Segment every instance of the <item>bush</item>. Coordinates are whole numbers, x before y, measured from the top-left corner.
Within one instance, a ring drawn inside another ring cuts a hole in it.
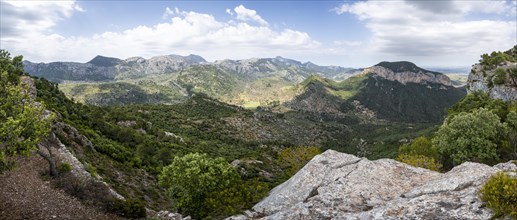
[[[238,185],[242,182],[236,169],[223,158],[210,158],[207,154],[191,153],[181,157],[175,157],[170,165],[163,168],[162,172],[159,176],[159,183],[168,189],[169,195],[174,201],[176,207],[183,213],[190,215],[194,218],[202,218],[207,216],[212,210],[206,206],[210,194],[223,191]],[[239,193],[226,195],[231,198],[241,196]],[[229,209],[230,213],[234,211]]]
[[[248,209],[254,204],[268,194],[269,188],[267,184],[252,180],[252,181],[243,182],[243,184],[236,185],[232,187],[223,190],[210,193],[205,201],[205,206],[211,210],[207,218],[224,219],[225,216],[238,214],[243,210]]]
[[[501,123],[498,116],[487,109],[482,108],[469,113],[462,112],[452,119],[447,121],[440,127],[432,141],[433,145],[436,146],[440,154],[443,158],[443,163],[449,165],[452,161],[452,165],[458,165],[466,161],[472,161],[493,164],[499,160],[499,156],[497,152],[505,135],[507,128],[505,124]]]
[[[289,177],[295,174],[307,163],[315,156],[321,153],[321,150],[317,147],[311,147],[300,146],[296,147],[288,147],[282,150],[279,154],[279,161],[280,165],[286,169],[286,173]]]
[[[410,144],[405,144],[400,147],[399,148],[399,155],[407,154],[408,155],[421,155],[437,159],[437,152],[436,148],[432,146],[431,140],[430,140],[426,137],[418,137]]]
[[[505,70],[501,68],[497,68],[493,77],[492,80],[495,85],[501,85],[505,83],[506,77],[506,72]]]
[[[146,211],[144,202],[143,202],[139,200],[134,200],[130,199],[126,200],[114,199],[113,202],[112,211],[117,214],[124,217],[131,218],[145,218],[146,216]]]
[[[60,163],[57,169],[58,171],[58,173],[66,173],[71,171],[72,170],[72,166],[69,164],[65,162],[61,162],[63,163]]]
[[[395,159],[397,160],[404,163],[417,167],[419,167],[431,170],[438,171],[442,168],[442,165],[434,159],[434,158],[422,155],[401,154]]]
[[[495,215],[494,217],[500,217],[508,215],[512,218],[517,218],[517,179],[511,177],[503,172],[499,172],[490,178],[485,185],[481,188],[480,193],[481,200],[485,202],[489,208],[490,208],[494,211]]]

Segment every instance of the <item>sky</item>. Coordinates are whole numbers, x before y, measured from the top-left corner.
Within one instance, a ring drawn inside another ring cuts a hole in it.
[[[245,1],[190,0],[178,1],[124,1],[120,0],[102,1],[58,1],[0,0],[0,48],[8,50],[12,55],[23,55],[25,59],[34,62],[70,61],[87,62],[97,55],[115,57],[123,59],[136,56],[147,57],[172,54],[184,55],[197,54],[209,61],[225,59],[243,59],[281,56],[305,62],[309,61],[321,65],[335,65],[347,67],[369,67],[381,61],[394,61],[407,60],[424,67],[461,67],[470,66],[478,61],[480,54],[507,50],[517,44],[517,0],[473,0],[438,0],[335,1],[331,0],[317,1],[269,1],[265,0]]]

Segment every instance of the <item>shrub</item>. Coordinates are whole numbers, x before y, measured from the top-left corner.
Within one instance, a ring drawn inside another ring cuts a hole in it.
[[[495,85],[501,85],[505,83],[506,77],[506,72],[505,70],[501,68],[497,68],[493,77],[492,80]]]
[[[431,140],[430,140],[426,137],[422,136],[417,138],[410,144],[405,144],[400,147],[399,148],[399,155],[407,154],[408,155],[421,155],[437,159],[437,152],[436,148],[432,146]]]
[[[452,162],[452,165],[458,165],[466,161],[473,161],[491,164],[499,160],[499,156],[497,152],[507,128],[505,124],[501,123],[498,116],[485,108],[482,108],[469,113],[462,112],[450,120],[449,120],[440,127],[432,141],[433,145],[436,146],[440,154],[445,159],[444,164],[447,162]]]
[[[417,167],[419,167],[431,170],[438,171],[442,168],[442,165],[434,159],[434,158],[422,155],[401,154],[395,159],[397,160],[404,163]]]
[[[499,172],[490,178],[485,185],[481,188],[480,193],[481,200],[485,202],[489,208],[490,208],[494,211],[495,215],[494,217],[500,217],[508,214],[512,218],[517,218],[517,179],[511,177],[503,172]]]
[[[66,173],[71,171],[72,170],[72,166],[69,164],[65,162],[63,162],[59,164],[58,168],[57,168],[59,173]]]
[[[286,173],[289,177],[293,175],[301,169],[307,163],[315,156],[321,153],[321,150],[317,147],[311,147],[299,146],[297,147],[288,147],[282,150],[279,154],[279,161],[280,165],[286,168]]]
[[[254,180],[243,182],[243,183],[223,190],[210,193],[205,201],[205,206],[211,210],[212,210],[206,218],[223,219],[225,216],[238,214],[243,210],[248,209],[254,204],[267,195],[269,189],[268,184]]]
[[[142,218],[146,217],[146,211],[144,202],[140,200],[134,200],[130,199],[126,200],[114,199],[113,202],[112,211],[117,214],[124,217],[131,218]]]
[[[207,216],[212,210],[206,206],[206,201],[209,197],[211,193],[223,191],[241,183],[241,179],[236,169],[223,158],[210,158],[207,154],[191,153],[181,157],[175,157],[170,165],[163,168],[162,172],[159,176],[159,183],[168,189],[169,196],[175,201],[175,206],[183,213],[190,215],[194,218],[202,218]],[[225,195],[231,197],[240,197],[239,193],[234,195]]]
[[[92,176],[96,177],[97,175],[97,171],[96,167],[90,164],[86,164],[85,167],[86,171],[92,175]]]

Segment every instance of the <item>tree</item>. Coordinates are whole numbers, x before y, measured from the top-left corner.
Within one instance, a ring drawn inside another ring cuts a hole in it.
[[[182,157],[175,157],[169,166],[164,167],[159,177],[159,183],[168,189],[169,196],[174,200],[176,208],[178,208],[180,212],[188,214],[195,218],[201,218],[207,216],[211,210],[205,206],[210,195],[216,192],[221,192],[241,183],[241,179],[236,169],[223,158],[211,158],[206,154],[194,153],[190,153]]]
[[[457,165],[467,161],[472,161],[490,164],[498,161],[499,157],[497,152],[507,128],[500,120],[498,116],[485,108],[481,108],[473,111],[472,113],[461,112],[453,118],[442,125],[436,133],[436,135],[432,140],[433,145],[435,146],[445,162],[451,161],[453,165]]]
[[[472,112],[480,108],[484,108],[488,109],[494,113],[503,121],[505,120],[508,113],[508,104],[500,99],[494,99],[490,98],[488,94],[483,92],[473,92],[466,95],[463,99],[452,106],[448,111],[448,116],[447,120],[451,120],[458,114],[462,112]]]
[[[438,154],[436,148],[432,146],[432,144],[431,140],[424,136],[416,138],[411,144],[405,144],[400,147],[399,148],[399,155],[405,154],[414,155],[421,155],[429,157],[436,158],[437,160]]]
[[[432,170],[439,171],[443,165],[438,162],[438,154],[437,149],[433,146],[431,141],[426,137],[422,136],[417,138],[410,144],[405,144],[399,147],[399,154],[396,159],[397,160],[402,162],[413,166],[420,167]]]
[[[20,76],[23,72],[22,57],[18,56],[12,59],[7,51],[0,49],[0,169],[6,169],[12,167],[14,163],[13,157],[17,155],[27,155],[32,151],[37,149],[37,144],[41,142],[50,132],[54,116],[50,113],[45,113],[45,106],[41,103],[35,102],[33,97],[30,96],[29,88],[26,84],[20,83]]]

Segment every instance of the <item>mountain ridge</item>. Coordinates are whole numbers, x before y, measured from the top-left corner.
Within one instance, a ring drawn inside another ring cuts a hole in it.
[[[375,66],[367,68],[362,72],[343,81],[338,82],[315,76],[309,77],[299,85],[298,95],[290,101],[286,102],[286,106],[300,111],[331,114],[337,116],[358,111],[371,120],[376,119],[384,119],[400,121],[440,122],[446,114],[446,110],[465,95],[466,91],[464,87],[456,88],[452,86],[448,77],[440,73],[431,73],[413,64],[419,72],[411,72],[404,70],[400,72],[396,72],[381,66]]]

